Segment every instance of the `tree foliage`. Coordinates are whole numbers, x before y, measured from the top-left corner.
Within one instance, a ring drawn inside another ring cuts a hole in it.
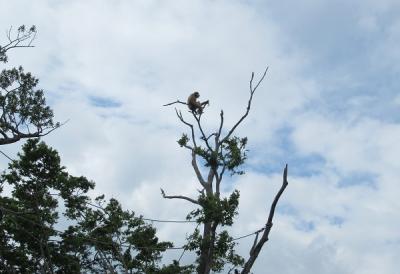
[[[1,179],[2,183],[12,189],[11,197],[0,197],[0,205],[5,214],[4,220],[0,225],[0,236],[3,242],[7,242],[7,248],[1,249],[0,264],[9,271],[36,273],[43,271],[48,273],[52,270],[63,267],[64,262],[68,262],[69,255],[60,253],[60,246],[57,240],[59,232],[54,228],[60,217],[58,209],[59,203],[63,203],[68,211],[72,211],[72,204],[77,208],[84,208],[85,204],[89,199],[87,192],[94,187],[94,183],[82,177],[70,176],[60,164],[60,158],[57,152],[36,139],[30,139],[23,147],[22,153],[18,154],[19,159],[11,162],[7,171],[2,174]]]
[[[147,223],[133,212],[122,208],[121,204],[115,199],[105,200],[103,195],[91,200],[88,192],[94,188],[94,183],[83,177],[71,176],[62,165],[58,152],[37,139],[28,139],[17,159],[11,162],[8,168],[1,176],[0,194],[4,187],[12,190],[10,196],[0,198],[0,207],[5,214],[0,224],[0,273],[155,273],[184,273],[190,271],[190,266],[182,267],[176,262],[166,266],[159,265],[162,254],[167,248],[173,247],[172,243],[160,241],[156,235],[156,229]]]
[[[61,125],[53,120],[53,112],[46,102],[44,95],[43,90],[37,89],[38,81],[31,73],[25,72],[21,66],[17,68],[3,69],[0,74],[0,145],[10,144],[18,141],[23,138],[39,137],[47,134],[56,128]],[[0,45],[0,63],[6,63],[8,60],[7,52],[12,49],[26,47],[32,47],[32,43],[37,33],[35,25],[28,29],[23,26],[18,28],[17,32],[14,36],[11,28],[7,34],[8,42],[3,46]]]

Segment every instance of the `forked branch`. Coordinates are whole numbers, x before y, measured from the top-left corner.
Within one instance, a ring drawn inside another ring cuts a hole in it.
[[[36,37],[37,31],[35,26],[30,27],[27,31],[24,25],[21,25],[17,30],[17,34],[13,38],[12,31],[12,26],[6,33],[6,35],[9,43],[3,46],[0,46],[0,61],[5,62],[7,62],[7,59],[6,52],[11,49],[16,48],[35,47],[32,44]]]
[[[198,127],[199,130],[202,136],[200,137],[204,142],[209,150],[210,151],[212,151],[212,149],[210,145],[209,144],[208,139],[210,138],[207,138],[202,127],[200,119],[201,119],[201,113],[198,117],[195,113],[192,112],[193,116],[195,119],[197,123]]]
[[[231,136],[235,130],[248,115],[250,110],[253,97],[254,94],[260,84],[264,79],[268,70],[269,67],[267,67],[262,76],[254,88],[253,89],[254,71],[252,74],[250,82],[250,97],[248,101],[248,103],[245,114],[241,117],[238,121],[231,129],[228,133],[220,142],[221,144]]]
[[[195,150],[197,147],[195,134],[193,125],[185,121],[181,112],[182,111],[178,111],[175,107],[175,111],[177,116],[180,120],[183,123],[188,126],[191,130],[191,134],[193,146],[191,149],[192,157],[192,162],[191,160],[192,166],[200,183],[204,188],[206,187],[206,183],[201,173],[197,163],[196,155]],[[186,146],[186,148],[191,148],[188,146]]]
[[[193,125],[184,120],[183,116],[181,111],[178,111],[175,107],[175,111],[177,116],[182,123],[188,126],[191,130],[191,135],[194,149],[195,147],[196,149],[197,145],[196,142],[194,129]]]
[[[29,126],[28,129],[28,133],[21,132],[18,128],[19,127],[14,127],[10,124],[7,125],[7,127],[11,132],[11,136],[6,132],[0,130],[0,134],[3,136],[0,140],[0,145],[4,145],[14,143],[22,139],[33,138],[43,137],[49,134],[69,122],[69,119],[62,123],[57,123],[53,126],[46,127],[44,128],[40,128],[36,129],[36,132],[30,133],[29,130]],[[3,120],[1,119],[0,119],[1,122]]]

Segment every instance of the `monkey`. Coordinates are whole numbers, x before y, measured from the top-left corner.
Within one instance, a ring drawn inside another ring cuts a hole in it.
[[[190,110],[195,114],[202,114],[203,110],[205,105],[209,104],[209,100],[203,102],[197,101],[197,97],[198,99],[200,96],[199,91],[198,93],[197,91],[193,93],[188,97],[187,104]]]

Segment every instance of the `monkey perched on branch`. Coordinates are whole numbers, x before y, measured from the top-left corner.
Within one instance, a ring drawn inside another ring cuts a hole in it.
[[[197,101],[197,97],[198,99],[200,96],[199,92],[196,91],[189,96],[187,100],[187,104],[190,110],[195,114],[202,114],[203,110],[205,105],[209,105],[209,100],[203,102]]]
[[[209,100],[203,102],[197,101],[197,97],[198,99],[200,96],[199,92],[196,91],[191,94],[190,95],[188,98],[186,103],[182,101],[178,100],[174,102],[169,103],[162,106],[169,106],[177,103],[187,105],[190,111],[194,114],[202,114],[205,106],[208,105],[209,105]]]

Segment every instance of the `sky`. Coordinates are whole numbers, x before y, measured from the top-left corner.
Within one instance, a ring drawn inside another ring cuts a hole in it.
[[[225,178],[222,188],[226,196],[236,188],[241,193],[238,217],[230,231],[234,237],[254,232],[265,224],[272,199],[281,186],[284,164],[289,164],[288,186],[279,203],[269,241],[264,247],[253,268],[254,273],[308,274],[312,273],[397,274],[400,257],[400,147],[398,143],[400,138],[400,2],[393,0],[318,1],[314,0],[288,1],[137,0],[81,1],[0,1],[0,44],[4,44],[9,26],[36,25],[38,32],[34,48],[13,50],[9,55],[10,61],[3,68],[21,65],[40,79],[40,84],[57,120],[70,122],[42,139],[59,151],[63,163],[72,175],[83,175],[97,183],[92,195],[103,194],[116,198],[127,208],[148,218],[183,219],[192,207],[184,201],[162,199],[159,189],[163,188],[168,193],[195,197],[200,186],[190,165],[190,155],[175,142],[187,129],[176,117],[173,107],[161,107],[165,103],[185,99],[195,89],[211,103],[202,118],[209,133],[218,126],[220,109],[224,109],[226,130],[244,114],[249,93],[248,86],[252,71],[258,78],[269,67],[267,76],[256,92],[250,114],[237,131],[237,135],[249,137],[246,175]],[[193,224],[155,224],[161,239],[172,240],[177,247],[185,243],[185,236],[194,229]],[[238,241],[237,251],[247,259],[253,238]],[[2,151],[14,157],[23,143],[0,147]],[[179,257],[179,252],[167,251],[165,262]],[[190,264],[195,256],[187,252],[181,260]],[[2,156],[0,166],[4,169],[8,160]],[[189,114],[183,107],[181,112],[190,120]]]

